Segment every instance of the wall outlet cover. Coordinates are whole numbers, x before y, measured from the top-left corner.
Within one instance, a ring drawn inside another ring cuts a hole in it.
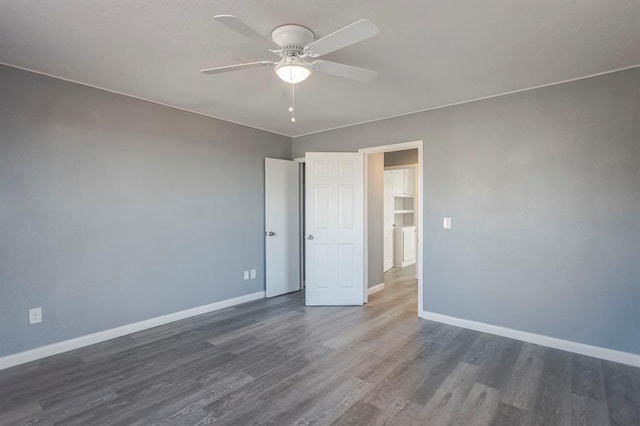
[[[34,324],[42,322],[42,307],[37,307],[39,308],[35,308],[29,309],[29,324]]]

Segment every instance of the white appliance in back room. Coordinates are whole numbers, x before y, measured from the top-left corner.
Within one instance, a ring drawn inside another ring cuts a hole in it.
[[[415,220],[416,216],[415,207],[415,166],[401,166],[384,168],[384,255],[383,268],[385,272],[393,267],[405,267],[416,263],[416,253],[417,249]]]

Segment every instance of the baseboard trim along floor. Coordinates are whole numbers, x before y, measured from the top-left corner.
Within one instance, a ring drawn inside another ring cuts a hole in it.
[[[500,336],[562,350],[601,359],[620,363],[636,367],[640,367],[640,355],[576,342],[537,334],[494,325],[450,316],[427,311],[423,311],[419,316],[424,319]]]
[[[2,357],[0,357],[0,370],[37,360],[43,358],[105,341],[118,337],[210,312],[263,298],[266,294],[262,291],[193,308],[145,320],[55,343]],[[463,319],[423,310],[419,316],[424,319],[505,337],[558,349],[637,367],[640,367],[640,355],[561,339],[470,320]],[[368,288],[368,294],[372,294],[384,289],[384,283]]]
[[[373,294],[382,290],[384,290],[385,285],[386,284],[382,283],[375,286],[368,288],[368,295],[369,295]]]
[[[255,300],[265,298],[265,291],[254,293],[176,312],[106,330],[39,347],[14,354],[0,357],[0,370],[37,360],[43,358],[105,341],[118,337],[199,315]]]

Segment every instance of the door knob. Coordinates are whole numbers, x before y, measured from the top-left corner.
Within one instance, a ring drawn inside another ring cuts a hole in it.
[[[310,234],[308,237],[308,240],[313,240],[314,239],[313,235]]]

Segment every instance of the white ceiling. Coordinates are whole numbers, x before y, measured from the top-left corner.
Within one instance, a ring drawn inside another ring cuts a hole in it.
[[[590,75],[640,64],[640,1],[608,0],[436,0],[354,0],[305,1],[295,0],[225,1],[208,0],[0,0],[0,62],[127,94],[294,137],[300,135]],[[373,83],[362,83],[316,73],[297,87],[297,123],[289,122],[288,97],[283,95],[284,86],[269,67],[208,76],[197,72],[202,68],[276,58],[212,19],[215,14],[233,14],[268,37],[274,27],[292,22],[309,27],[319,38],[360,18],[368,18],[380,28],[380,35],[322,58],[379,71]]]

